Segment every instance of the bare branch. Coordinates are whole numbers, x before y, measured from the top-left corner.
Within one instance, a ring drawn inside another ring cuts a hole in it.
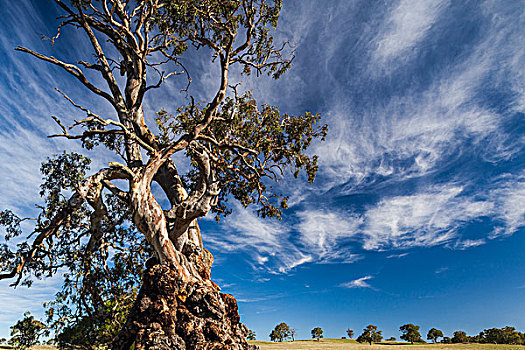
[[[135,141],[139,144],[150,153],[155,152],[155,149],[145,142],[134,133],[124,126],[124,124],[110,119],[105,119],[96,114],[92,112],[88,109],[82,106],[77,104],[68,96],[60,90],[56,89],[66,99],[75,107],[83,111],[90,117],[80,121],[78,121],[71,127],[90,121],[95,121],[104,126],[113,125],[119,127],[122,131],[108,130],[98,130],[98,133],[108,133],[123,134],[127,137]],[[53,135],[53,137],[60,136],[66,136],[62,134],[60,135]],[[83,137],[76,137],[77,139]],[[67,136],[67,131],[65,133]]]
[[[26,48],[22,47],[16,47],[15,50],[23,52],[28,53],[39,59],[53,64],[62,68],[75,77],[85,86],[94,93],[104,98],[112,104],[116,109],[117,107],[113,98],[107,93],[101,90],[88,81],[81,69],[74,65],[63,62],[57,59],[52,56],[49,57],[38,53]]]

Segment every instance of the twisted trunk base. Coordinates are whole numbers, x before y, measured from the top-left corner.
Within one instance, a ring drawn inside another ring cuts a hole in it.
[[[220,293],[219,288],[209,280],[201,282],[184,282],[177,276],[177,272],[166,265],[157,264],[147,269],[144,274],[142,286],[135,303],[128,317],[127,324],[115,339],[112,345],[112,349],[125,350],[133,349],[162,350],[255,350],[259,348],[246,343],[247,327],[241,323],[235,298],[228,294]]]

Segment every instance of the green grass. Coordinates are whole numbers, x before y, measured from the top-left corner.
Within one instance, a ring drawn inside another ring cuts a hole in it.
[[[507,350],[514,349],[525,350],[525,346],[519,345],[503,345],[481,344],[416,344],[412,345],[401,342],[384,342],[371,345],[358,343],[354,340],[342,339],[321,339],[320,343],[314,340],[300,340],[293,342],[285,342],[279,343],[260,341],[250,341],[251,344],[258,345],[261,350],[302,350],[306,349],[325,350],[342,350],[342,349],[357,350],[421,350],[419,349],[430,350],[434,349],[449,350],[471,349],[488,350],[492,349],[499,350]]]
[[[315,340],[297,340],[293,342],[284,342],[278,343],[262,341],[249,341],[250,344],[254,344],[259,346],[261,350],[304,350],[308,349],[313,350],[341,350],[345,349],[352,350],[435,350],[461,350],[465,349],[482,350],[525,350],[525,346],[521,345],[504,345],[482,344],[416,344],[412,345],[402,342],[397,342],[387,341],[371,345],[358,343],[354,340],[342,339],[321,339],[319,342]],[[56,350],[56,347],[48,345],[39,345],[31,348],[33,350]],[[0,349],[12,349],[11,347],[0,345]]]

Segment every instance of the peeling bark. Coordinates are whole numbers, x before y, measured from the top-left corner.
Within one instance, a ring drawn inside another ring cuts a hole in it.
[[[116,350],[128,350],[133,348],[139,350],[255,350],[259,347],[247,343],[245,339],[248,331],[247,327],[241,323],[235,298],[228,294],[220,293],[218,286],[181,281],[178,272],[164,265],[154,265],[145,272],[142,286],[135,304],[130,313],[125,327],[114,340],[111,349]]]

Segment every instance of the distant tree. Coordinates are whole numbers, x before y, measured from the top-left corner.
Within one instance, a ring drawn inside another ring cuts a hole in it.
[[[313,339],[317,339],[317,341],[320,341],[320,338],[323,338],[323,332],[322,328],[318,327],[315,327],[315,328],[311,330],[311,335]]]
[[[421,340],[421,335],[419,332],[420,327],[413,324],[405,324],[400,327],[400,331],[403,333],[400,338],[404,340],[408,341],[412,344]]]
[[[484,336],[483,337],[480,342],[496,344],[523,344],[525,338],[524,334],[517,331],[514,327],[507,326],[503,328],[496,328],[486,329],[479,334]]]
[[[287,339],[290,335],[290,327],[285,323],[283,322],[275,326],[274,330],[272,331],[270,335],[270,339],[273,341],[277,341],[282,342],[282,341]]]
[[[395,337],[391,337],[385,340],[389,341],[394,341],[397,339]]]
[[[348,336],[349,339],[352,339],[354,335],[354,331],[350,329],[347,329],[346,332]]]
[[[451,344],[452,342],[451,338],[449,337],[444,336],[441,342],[441,343],[446,344]]]
[[[508,344],[513,345],[522,344],[523,342],[523,334],[517,331],[516,331],[515,327],[507,326],[500,329],[501,339],[501,344]]]
[[[468,338],[467,337],[466,332],[462,331],[455,331],[451,340],[452,343],[464,343],[468,342]]]
[[[5,338],[1,338],[0,340],[0,344],[5,344],[7,341],[7,339]]]
[[[358,342],[363,343],[369,343],[371,346],[373,342],[379,342],[383,339],[382,335],[382,331],[378,331],[377,329],[378,327],[374,325],[368,325],[363,331],[363,332],[357,339]]]
[[[435,328],[431,328],[428,332],[427,337],[427,339],[433,341],[435,344],[438,340],[438,338],[443,337],[443,335],[442,331]]]
[[[35,345],[39,344],[39,338],[44,334],[46,330],[46,326],[41,322],[34,319],[30,312],[26,312],[23,319],[18,321],[15,325],[11,326],[11,334],[12,338],[7,342],[13,346],[17,349],[24,349],[29,347]]]
[[[482,331],[477,335],[469,338],[471,338],[473,339],[468,341],[470,342],[477,343],[485,343],[485,333]]]
[[[256,332],[252,330],[248,330],[248,333],[246,338],[249,340],[256,340]]]
[[[295,328],[291,327],[290,328],[290,337],[292,338],[292,342],[296,340],[295,339],[296,332]]]
[[[273,330],[272,331],[269,336],[271,341],[277,342],[279,340],[277,331],[275,329]]]

